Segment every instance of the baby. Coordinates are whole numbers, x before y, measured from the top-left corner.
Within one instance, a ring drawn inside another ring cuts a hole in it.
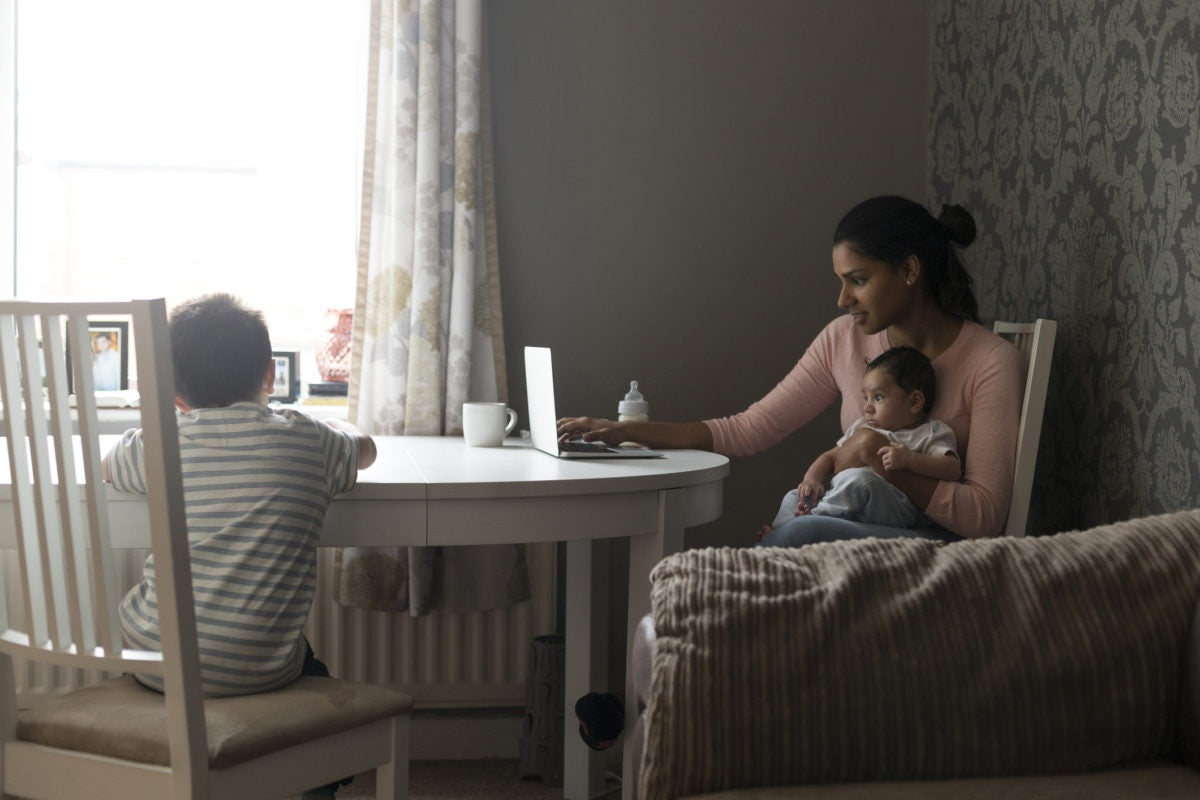
[[[882,433],[889,441],[879,452],[885,470],[906,470],[942,481],[958,481],[962,472],[953,431],[945,423],[927,418],[934,400],[936,380],[930,360],[915,348],[903,346],[889,349],[869,363],[862,381],[863,415],[853,423],[835,445],[812,463],[798,487],[785,495],[776,519],[757,533],[760,540],[772,530],[797,516],[811,514],[840,517],[862,522],[910,528],[926,519],[903,492],[869,467],[855,467],[836,472],[837,450],[863,427]]]

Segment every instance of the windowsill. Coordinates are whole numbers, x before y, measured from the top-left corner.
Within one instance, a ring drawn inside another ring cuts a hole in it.
[[[332,418],[348,419],[348,399],[344,396],[309,396],[300,398],[298,402],[293,404],[272,404],[271,408],[292,408],[317,419]]]
[[[272,403],[270,408],[277,409],[288,408],[298,410],[316,419],[338,418],[348,419],[348,405],[346,397],[306,397],[293,404],[282,404]],[[141,421],[139,408],[135,407],[106,407],[97,409],[97,417],[99,425],[99,435],[123,434],[128,429],[138,427]],[[3,408],[0,404],[0,420],[3,416]]]

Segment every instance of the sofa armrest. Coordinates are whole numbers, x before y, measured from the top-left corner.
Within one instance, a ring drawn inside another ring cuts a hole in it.
[[[638,787],[643,800],[652,800],[753,786],[1005,776],[1078,772],[1169,757],[1176,752],[1182,659],[1200,591],[1200,511],[1188,511],[1051,536],[940,543],[913,539],[834,542],[798,548],[712,548],[669,555],[652,571],[653,663]]]

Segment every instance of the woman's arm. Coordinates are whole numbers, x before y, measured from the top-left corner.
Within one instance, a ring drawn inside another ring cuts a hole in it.
[[[817,336],[787,375],[766,395],[743,411],[731,416],[707,420],[716,451],[738,460],[747,459],[775,445],[805,425],[830,405],[841,400],[844,390],[858,396],[864,362],[862,352],[865,345],[862,337],[851,328],[852,322],[848,316],[832,322]],[[841,424],[843,428],[851,422],[843,412]]]
[[[703,422],[675,423],[657,422],[616,422],[605,419],[584,417],[558,419],[558,433],[560,437],[580,436],[587,441],[602,441],[613,446],[628,441],[636,442],[655,448],[713,450],[713,441],[711,431]]]
[[[741,461],[776,444],[804,425],[841,396],[843,387],[857,395],[863,369],[866,341],[853,327],[853,321],[848,315],[834,320],[821,331],[789,373],[768,394],[741,413],[701,422],[671,423],[616,422],[600,418],[574,417],[560,419],[558,425],[559,437],[581,435],[586,439],[603,441],[610,444],[632,441],[663,449],[675,448],[712,450]]]

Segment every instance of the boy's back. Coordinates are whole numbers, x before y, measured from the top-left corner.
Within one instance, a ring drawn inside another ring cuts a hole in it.
[[[315,548],[330,498],[355,486],[359,457],[358,437],[292,411],[277,413],[256,402],[240,402],[226,407],[194,409],[180,416],[179,431],[204,690],[207,695],[232,695],[267,691],[291,683],[300,673],[306,650],[302,632],[312,602],[316,578]],[[123,633],[131,647],[160,650],[152,558],[147,561],[144,580],[126,596],[119,608]],[[140,431],[129,431],[107,457],[113,486],[122,491],[145,492]],[[143,683],[162,690],[151,676],[138,676]]]
[[[184,486],[203,685],[207,695],[235,695],[273,690],[296,679],[303,669],[327,674],[318,661],[306,666],[307,644],[302,633],[316,585],[315,546],[331,497],[354,486],[358,469],[368,467],[375,457],[374,442],[343,421],[319,422],[297,412],[273,413],[267,405],[276,377],[269,332],[261,312],[248,308],[232,295],[218,293],[187,300],[171,310],[169,320]],[[153,560],[148,558],[142,583],[132,588],[120,605],[122,632],[129,646],[160,650]],[[145,480],[140,431],[129,431],[105,459],[106,476],[120,491],[145,492]],[[161,691],[161,680],[139,675],[138,680]]]

